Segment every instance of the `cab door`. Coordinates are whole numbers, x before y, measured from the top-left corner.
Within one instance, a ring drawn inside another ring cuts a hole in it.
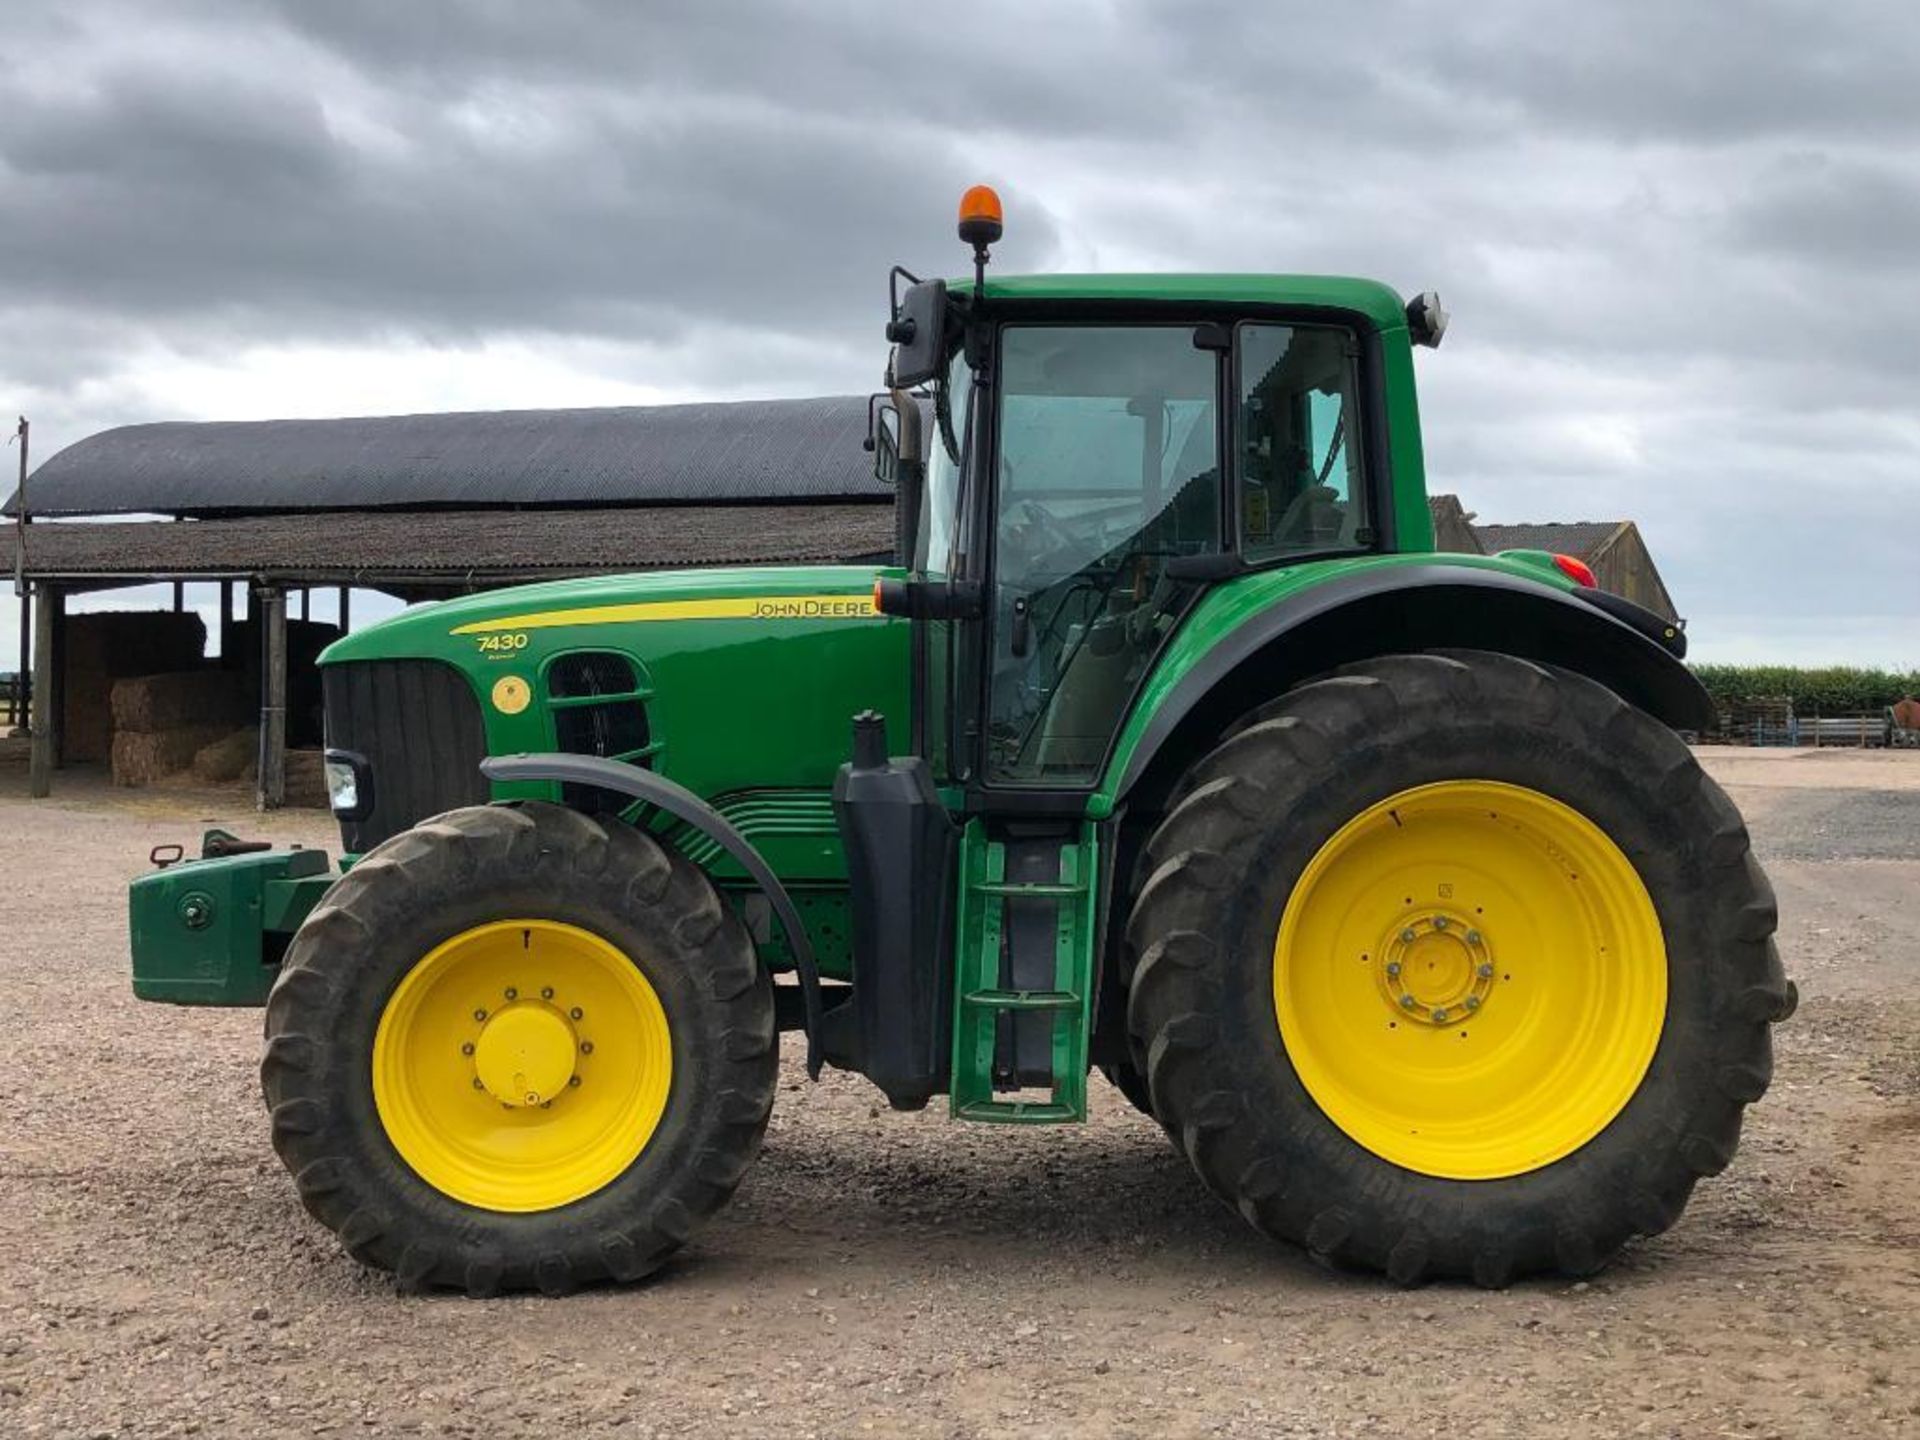
[[[1217,553],[1222,549],[1221,396],[1223,347],[1210,342],[1221,327],[1179,323],[1035,323],[1000,325],[992,418],[990,559],[983,628],[984,699],[979,718],[982,779],[987,786],[1080,790],[1093,784],[1132,694],[1194,589],[1167,571],[1177,557]]]

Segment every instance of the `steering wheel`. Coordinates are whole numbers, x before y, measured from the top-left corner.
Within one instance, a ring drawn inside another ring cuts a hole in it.
[[[1019,558],[1019,572],[1030,573],[1038,568],[1038,562],[1049,555],[1073,549],[1083,543],[1081,539],[1040,502],[1024,498],[1003,513],[1001,543],[1003,554],[1011,549]],[[1001,570],[1003,575],[1014,573],[1013,568],[1003,564]]]

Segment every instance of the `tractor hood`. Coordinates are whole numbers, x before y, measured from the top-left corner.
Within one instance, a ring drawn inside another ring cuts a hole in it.
[[[421,656],[459,661],[464,656],[503,653],[488,638],[514,637],[509,652],[570,647],[605,639],[619,648],[644,652],[650,646],[628,627],[658,622],[740,619],[771,623],[786,620],[875,619],[871,590],[880,571],[871,566],[785,566],[671,571],[574,579],[517,587],[410,607],[399,615],[346,636],[322,653],[321,664]],[[617,642],[605,627],[616,627],[623,633]]]
[[[879,571],[873,566],[799,566],[673,571],[567,580],[495,591],[414,608],[339,640],[322,654],[328,745],[362,757],[381,813],[347,840],[356,853],[427,815],[487,798],[476,768],[482,755],[563,752],[643,764],[709,799],[741,792],[798,792],[818,831],[799,873],[837,874],[827,791],[849,748],[851,716],[868,708],[892,717],[904,739],[908,717],[908,623],[878,614],[872,596]],[[495,798],[551,798],[552,786],[502,784]]]

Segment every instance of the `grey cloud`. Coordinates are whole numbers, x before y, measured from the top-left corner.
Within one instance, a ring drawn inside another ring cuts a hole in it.
[[[868,383],[882,359],[878,328],[887,265],[960,268],[949,219],[959,189],[982,178],[1003,186],[1011,222],[997,269],[1054,269],[1068,259],[1182,268],[1375,273],[1407,290],[1438,286],[1456,314],[1446,348],[1421,363],[1434,486],[1459,489],[1491,520],[1633,514],[1648,530],[1685,609],[1748,627],[1767,613],[1883,614],[1920,495],[1914,348],[1891,308],[1920,288],[1920,24],[1907,5],[1769,0],[1719,8],[1668,3],[1280,6],[1229,3],[980,4],[897,12],[825,2],[393,0],[25,0],[10,9],[0,57],[15,80],[0,129],[0,386],[45,412],[45,434],[148,417],[139,372],[173,354],[207,365],[254,345],[476,348],[511,338],[632,384],[716,394],[814,392]],[[1822,569],[1803,558],[1810,532],[1847,558]]]
[[[1920,279],[1920,176],[1910,156],[1861,160],[1803,151],[1780,159],[1729,214],[1726,239],[1731,247],[1750,249],[1833,271],[1857,266],[1878,277],[1889,271]]]

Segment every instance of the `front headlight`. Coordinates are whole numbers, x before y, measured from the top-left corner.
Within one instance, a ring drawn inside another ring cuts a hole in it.
[[[337,818],[349,821],[364,819],[374,806],[371,771],[366,758],[354,752],[330,749],[324,752],[323,766],[330,807]]]

